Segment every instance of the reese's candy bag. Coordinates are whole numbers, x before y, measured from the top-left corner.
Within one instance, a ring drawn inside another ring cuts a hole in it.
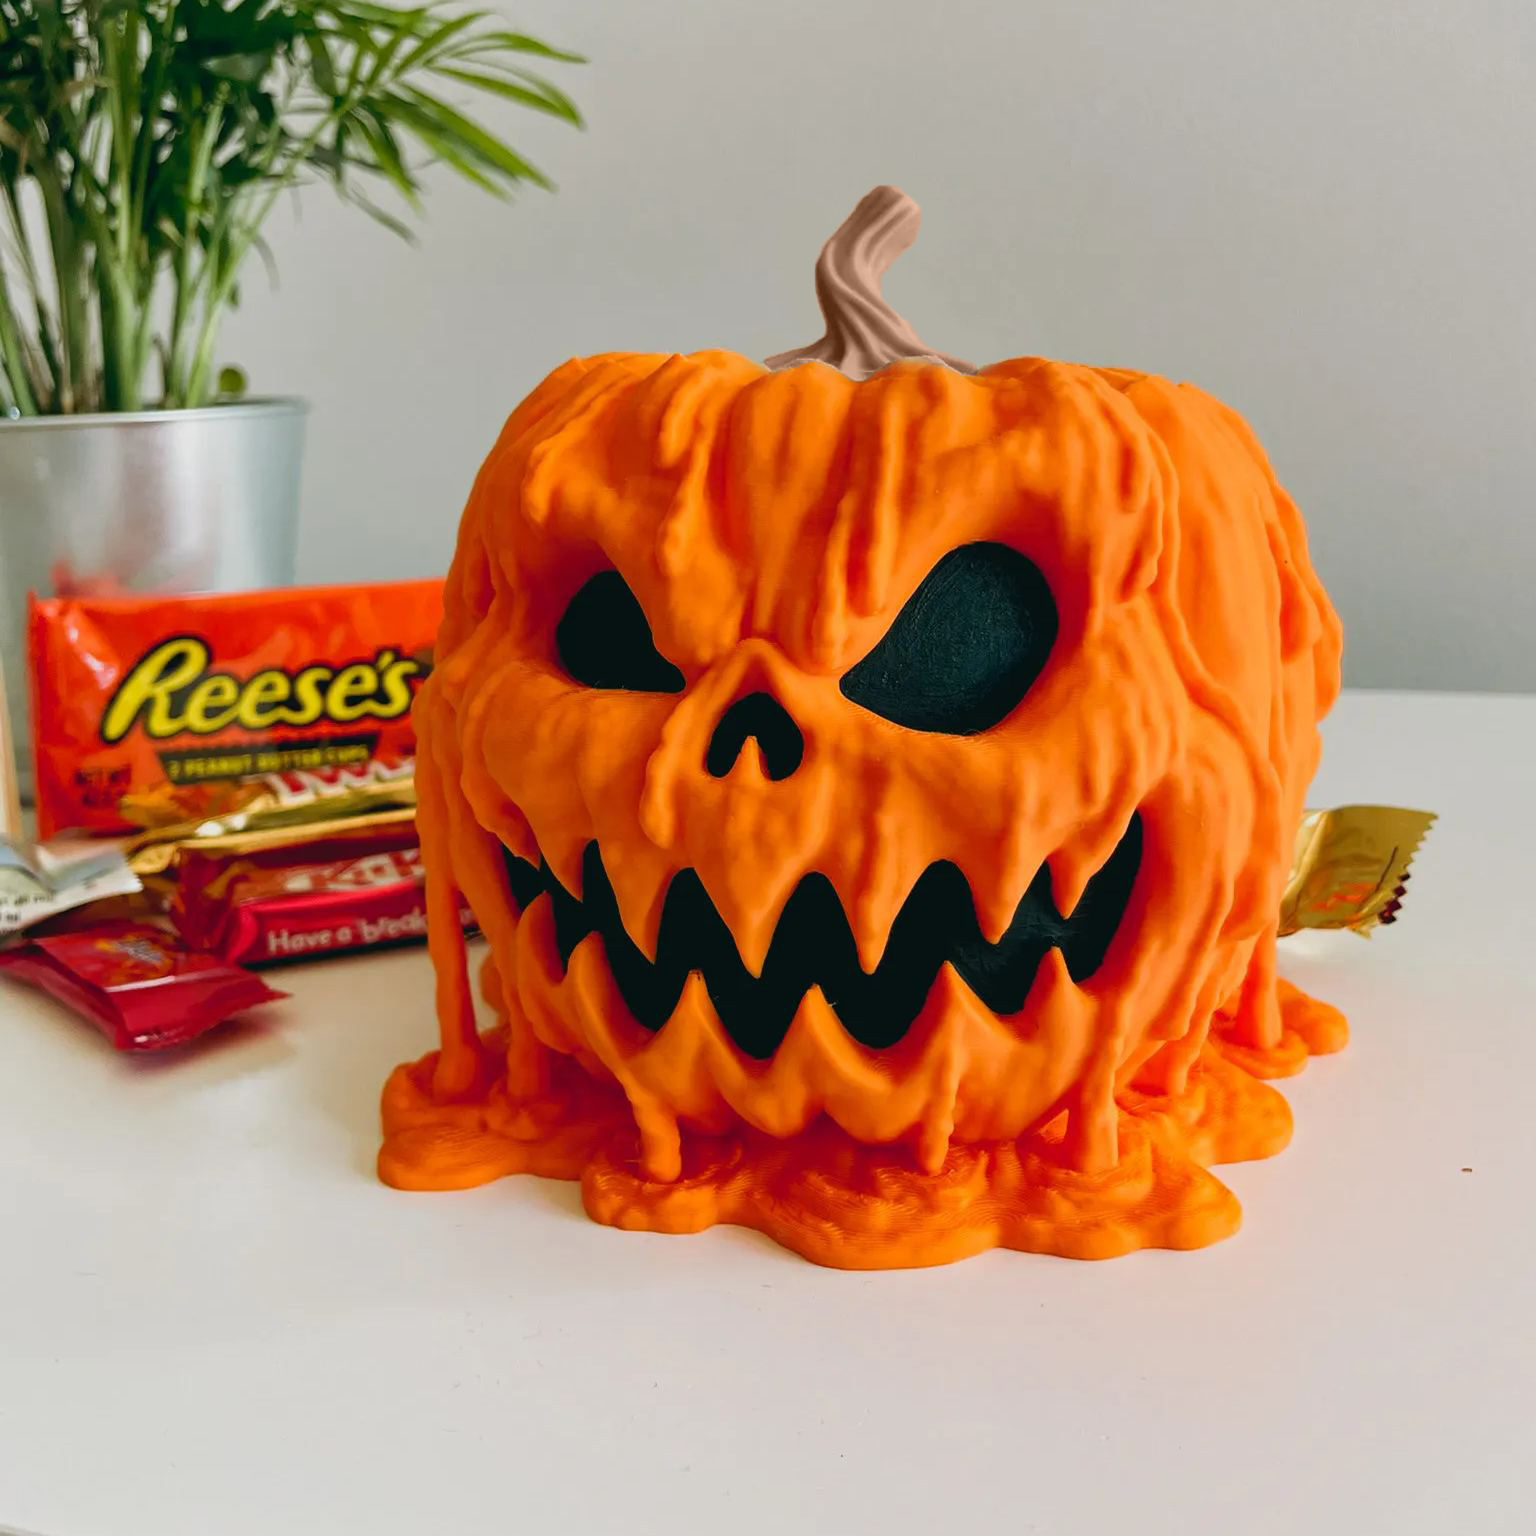
[[[427,670],[443,603],[441,580],[306,588],[199,597],[34,597],[28,618],[38,832],[45,838],[66,827],[116,833],[151,820],[174,821],[230,799],[228,787],[262,775],[318,774],[408,763],[415,751],[409,709]],[[149,817],[124,815],[124,802],[158,807]]]

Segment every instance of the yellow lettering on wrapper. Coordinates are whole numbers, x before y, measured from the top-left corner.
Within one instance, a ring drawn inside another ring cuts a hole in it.
[[[201,681],[192,691],[187,701],[184,719],[184,728],[194,734],[211,734],[228,727],[235,719],[241,696],[241,686],[235,677],[224,673],[212,673]]]
[[[324,713],[324,686],[331,676],[331,669],[319,666],[310,666],[301,671],[294,679],[294,691],[295,707],[285,711],[281,717],[287,724],[308,724],[322,717]]]
[[[111,699],[101,720],[101,739],[108,744],[118,743],[138,724],[152,740],[162,741],[182,735],[207,736],[236,725],[255,732],[279,726],[308,726],[324,721],[341,724],[368,718],[391,720],[407,715],[412,703],[411,677],[421,673],[421,664],[386,647],[371,661],[354,661],[337,668],[313,663],[294,674],[268,667],[243,680],[230,673],[210,670],[212,655],[207,643],[195,636],[176,636],[159,643],[133,666]]]
[[[342,669],[335,677],[326,695],[326,716],[338,722],[349,722],[373,711],[372,697],[379,684],[378,670],[373,666],[362,664],[353,664]]]
[[[281,722],[284,714],[274,706],[285,704],[293,691],[293,681],[287,674],[275,669],[268,669],[253,676],[242,692],[236,716],[237,723],[249,730],[263,730]]]
[[[389,716],[402,715],[410,709],[412,700],[410,679],[421,672],[420,662],[407,657],[395,657],[391,651],[380,654],[379,663],[385,695],[383,709]]]
[[[121,740],[142,714],[147,735],[158,738],[170,737],[182,728],[179,719],[171,713],[171,695],[195,681],[207,668],[211,654],[205,643],[192,636],[182,636],[163,641],[134,666],[111,700],[102,720],[101,738],[110,745]]]

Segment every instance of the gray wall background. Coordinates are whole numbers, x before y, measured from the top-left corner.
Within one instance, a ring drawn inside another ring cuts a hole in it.
[[[758,357],[819,335],[810,274],[818,245],[872,183],[895,181],[924,205],[924,234],[888,277],[885,292],[931,344],[981,362],[1028,352],[1143,368],[1199,382],[1247,414],[1307,515],[1316,559],[1348,626],[1347,677],[1356,685],[1536,690],[1536,147],[1536,4],[1523,0],[648,0],[502,0],[517,26],[590,55],[589,67],[551,70],[588,112],[585,134],[524,113],[494,117],[561,187],[501,205],[437,174],[420,243],[408,247],[316,188],[282,211],[272,232],[280,286],[253,272],[223,349],[263,392],[299,392],[313,400],[300,573],[316,581],[427,574],[445,569],[465,491],[506,413],[545,372],[573,353],[724,346]]]

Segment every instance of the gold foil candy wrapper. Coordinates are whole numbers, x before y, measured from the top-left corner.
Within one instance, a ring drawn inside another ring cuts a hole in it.
[[[375,758],[362,765],[311,771],[265,773],[228,781],[219,780],[185,784],[163,783],[123,796],[116,807],[121,818],[143,830],[139,840],[150,834],[179,838],[185,828],[211,820],[278,811],[298,814],[305,808],[321,802],[338,806],[337,814],[346,815],[352,805],[370,802],[414,804],[414,759],[407,757],[389,761]]]
[[[1379,925],[1393,922],[1402,903],[1412,859],[1436,817],[1434,813],[1384,806],[1350,806],[1306,812],[1298,831],[1291,875],[1282,897],[1279,930],[1281,936],[1307,929],[1346,929],[1367,937]]]
[[[151,829],[129,840],[125,848],[129,865],[138,875],[153,876],[172,868],[181,849],[190,846],[233,854],[264,848],[302,844],[339,833],[393,825],[414,821],[416,801],[414,778],[400,778],[386,784],[375,784],[280,804],[261,805]]]

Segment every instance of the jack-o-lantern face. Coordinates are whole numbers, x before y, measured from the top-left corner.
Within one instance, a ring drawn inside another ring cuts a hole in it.
[[[436,1105],[548,1099],[563,1059],[619,1090],[639,1132],[644,1184],[686,1180],[688,1139],[745,1146],[835,1135],[937,1175],[955,1149],[1043,1134],[1078,1177],[1123,1161],[1117,1094],[1185,1091],[1217,1011],[1251,1054],[1282,1048],[1272,957],[1279,885],[1318,749],[1316,721],[1337,688],[1338,626],[1307,563],[1300,522],[1242,421],[1205,395],[1149,376],[1022,359],[967,373],[948,361],[900,361],[861,380],[814,361],[776,371],[717,351],[682,358],[614,354],[561,367],[515,413],[478,479],[461,532],[435,671],[419,706],[424,839],[441,912],[463,891],[489,937],[509,1065],[490,1064],[468,1013],[454,940],[438,925],[444,1048],[423,1091]],[[385,1172],[399,1183],[468,1182],[468,1173],[424,1173],[429,1105],[404,1115]],[[627,1222],[699,1224],[629,1195]],[[796,1243],[836,1262],[888,1262],[841,1248]],[[482,1114],[477,1135],[518,1139]]]
[[[586,701],[599,715],[589,724],[573,712],[571,729],[617,734],[632,776],[647,774],[668,733],[686,733],[668,815],[694,827],[685,852],[660,858],[677,837],[647,830],[636,801],[629,823],[590,824],[575,879],[507,851],[508,882],[520,910],[546,897],[562,972],[578,946],[595,932],[624,1007],[645,1030],[660,1031],[674,1014],[690,975],[699,974],[723,1032],[748,1058],[767,1060],[782,1043],[807,994],[816,988],[849,1036],[864,1046],[883,1050],[906,1036],[945,965],[994,1013],[1022,1011],[1043,958],[1058,947],[1074,982],[1096,972],[1124,913],[1140,858],[1140,824],[1135,815],[1065,918],[1056,907],[1048,862],[1017,898],[1001,932],[984,936],[962,861],[965,842],[943,841],[914,876],[923,848],[912,838],[911,859],[892,874],[901,905],[867,913],[868,863],[898,856],[847,832],[885,815],[881,779],[895,744],[879,720],[937,737],[931,768],[902,791],[915,800],[944,796],[942,775],[980,773],[972,793],[993,793],[974,740],[1016,712],[1047,663],[1059,627],[1055,605],[1039,567],[1006,543],[967,543],[939,558],[873,649],[839,676],[798,666],[766,636],[738,639],[704,661],[703,672],[724,675],[703,701],[657,710],[655,695],[687,693],[686,675],[657,649],[641,604],[616,569],[603,570],[581,584],[555,628],[555,656],[566,678],[594,690],[639,693],[631,723],[618,721],[611,701]],[[766,816],[797,832],[757,851],[739,845],[743,820]],[[554,756],[583,757],[582,742],[552,739]],[[704,777],[725,781],[695,814]],[[710,897],[710,881],[731,894],[726,912]],[[529,765],[533,778],[561,776],[553,765]],[[747,879],[725,877],[745,857]],[[627,876],[642,859],[641,887]]]

